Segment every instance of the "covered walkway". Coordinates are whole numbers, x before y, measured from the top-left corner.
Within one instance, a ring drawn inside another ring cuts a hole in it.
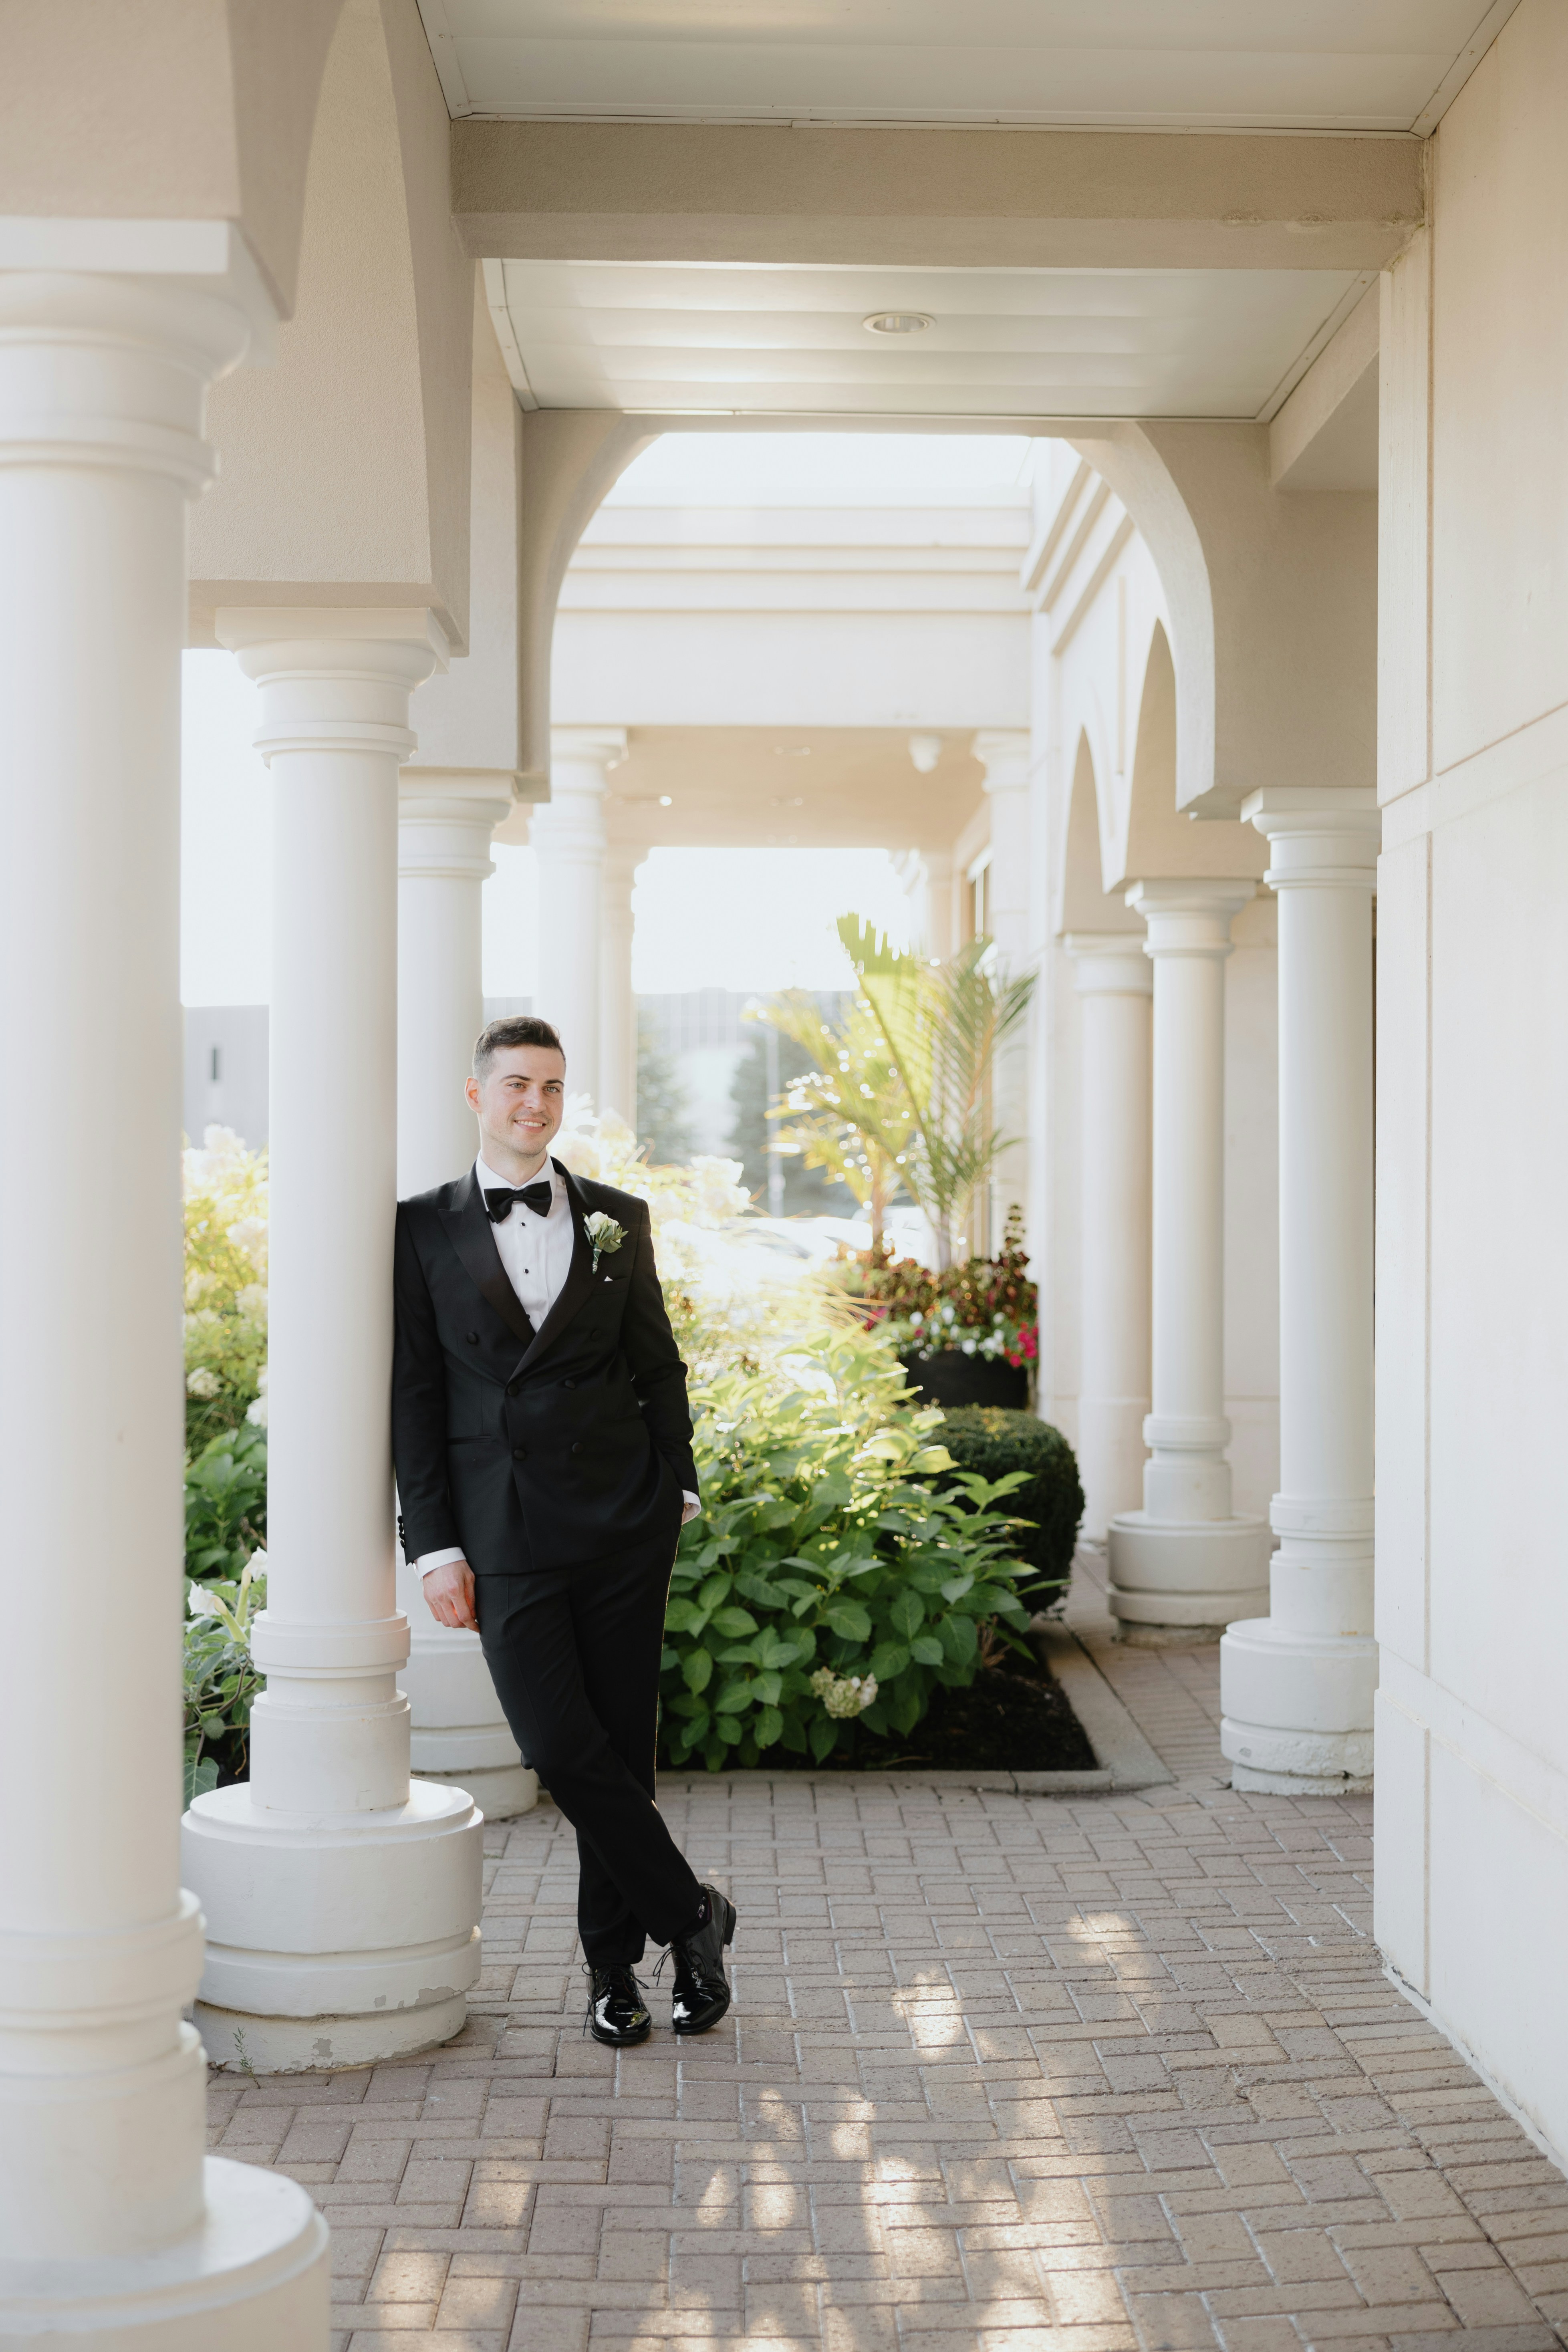
[[[332,2075],[214,2080],[213,2134],[226,2154],[276,2166],[310,2187],[331,2221],[339,2352],[580,2352],[673,2346],[837,2352],[1278,2351],[1331,2342],[1342,2352],[1463,2339],[1496,2352],[1550,2352],[1568,2315],[1568,2183],[1386,1979],[1371,1937],[1370,1802],[1236,1795],[1218,1748],[1218,1651],[1109,1650],[1083,1622],[1101,1664],[1177,1779],[1135,1795],[1061,1798],[834,1776],[667,1782],[664,1799],[695,1860],[732,1889],[742,1914],[732,2020],[683,2052],[666,2031],[620,2058],[581,2036],[571,1834],[551,1805],[489,1831],[485,1985],[461,2039],[426,2059]]]

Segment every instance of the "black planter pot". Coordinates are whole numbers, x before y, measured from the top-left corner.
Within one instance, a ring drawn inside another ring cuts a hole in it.
[[[910,1386],[925,1402],[951,1409],[972,1405],[1025,1409],[1030,1401],[1027,1367],[1011,1365],[1004,1359],[987,1359],[950,1349],[921,1359],[910,1352],[900,1356]]]

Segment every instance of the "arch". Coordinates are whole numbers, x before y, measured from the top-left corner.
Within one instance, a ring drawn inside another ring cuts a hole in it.
[[[1180,700],[1175,663],[1164,625],[1156,620],[1152,632],[1143,675],[1131,765],[1131,783],[1121,882],[1189,874],[1228,876],[1261,875],[1267,861],[1267,845],[1250,825],[1195,823],[1179,810]]]
[[[449,120],[416,9],[398,1],[344,0],[324,68],[305,188],[296,312],[279,331],[276,365],[239,370],[212,390],[207,429],[222,454],[222,473],[190,517],[192,635],[212,643],[212,613],[225,605],[426,607],[435,613],[453,650],[464,650],[468,633],[473,270],[449,234]]]
[[[1105,438],[1070,436],[1071,445],[1102,476],[1123,504],[1149,549],[1163,589],[1172,626],[1166,650],[1171,658],[1173,682],[1178,681],[1173,782],[1176,804],[1184,805],[1212,791],[1215,780],[1215,614],[1207,563],[1195,522],[1168,467],[1140,426],[1125,425]]]
[[[1126,907],[1121,892],[1107,887],[1106,829],[1088,729],[1080,729],[1073,762],[1058,872],[1055,929],[1058,933],[1125,931],[1140,935],[1143,928],[1141,919]]]

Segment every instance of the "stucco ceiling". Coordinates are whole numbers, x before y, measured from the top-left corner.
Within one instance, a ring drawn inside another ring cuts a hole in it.
[[[526,119],[945,122],[1429,131],[1517,0],[432,0],[419,2],[451,114]]]
[[[727,267],[686,264],[510,261],[486,266],[493,309],[520,393],[529,405],[685,413],[1006,417],[1269,417],[1369,281],[1350,272],[1207,270],[1147,272]],[[862,324],[867,315],[889,310],[924,313],[933,323],[912,335],[875,335]]]
[[[879,729],[639,728],[629,730],[627,757],[609,772],[605,824],[612,842],[630,845],[921,846],[948,845],[981,799],[982,771],[969,752],[970,732],[946,734],[935,768],[922,774],[911,763],[909,731]],[[526,838],[527,811],[520,808],[497,835],[500,841]]]

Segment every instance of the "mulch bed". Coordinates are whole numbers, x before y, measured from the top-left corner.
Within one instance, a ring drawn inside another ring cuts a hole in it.
[[[1059,1685],[1041,1662],[1008,1651],[998,1664],[983,1670],[966,1689],[938,1688],[925,1716],[907,1738],[875,1736],[856,1726],[852,1739],[835,1748],[823,1763],[778,1747],[763,1753],[756,1769],[794,1771],[964,1770],[1094,1770],[1097,1759]],[[700,1770],[700,1759],[694,1759],[685,1769]]]

